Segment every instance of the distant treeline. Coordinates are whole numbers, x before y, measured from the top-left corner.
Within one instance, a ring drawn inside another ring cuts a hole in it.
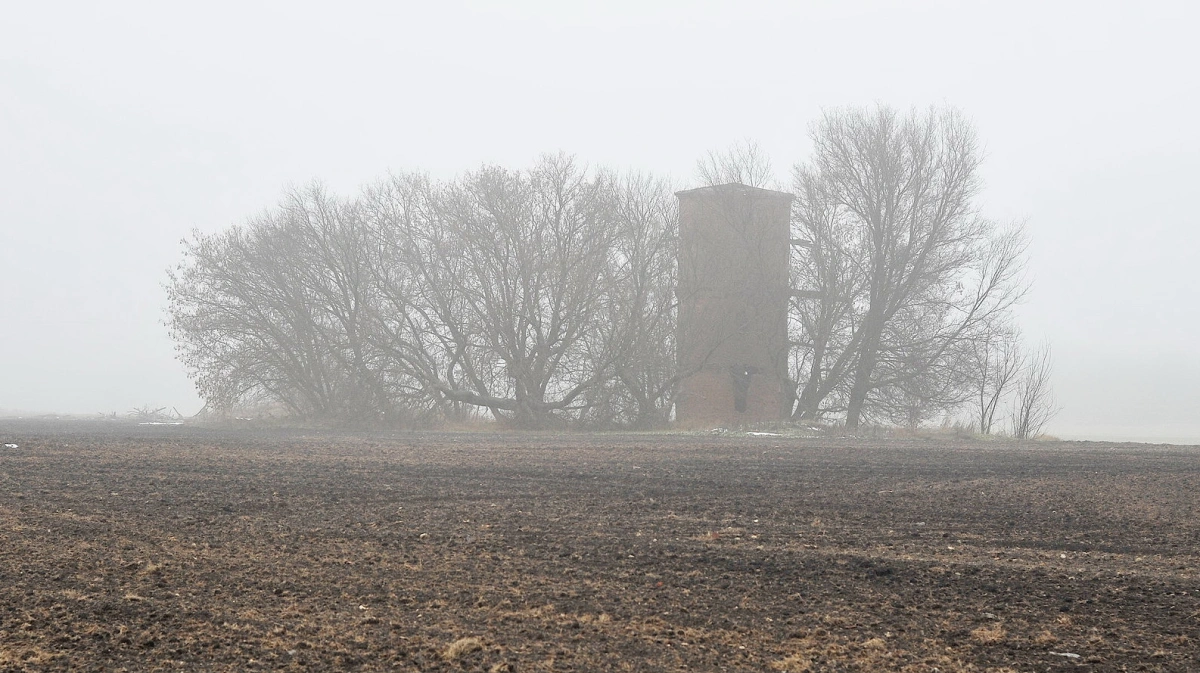
[[[441,182],[416,172],[393,175],[347,199],[315,186],[288,192],[280,205],[225,232],[186,239],[183,260],[168,276],[168,324],[182,359],[212,411],[269,403],[305,419],[352,424],[431,425],[490,417],[522,427],[654,428],[668,423],[680,373],[675,349],[677,214],[672,186],[659,177],[583,167],[569,156],[551,155],[525,171],[487,167]],[[977,212],[979,149],[969,122],[949,108],[903,114],[882,108],[833,110],[811,127],[815,154],[793,170],[793,233],[813,244],[793,256],[793,287],[807,289],[790,303],[792,416],[798,420],[916,424],[938,416],[966,413],[986,433],[996,418],[1009,417],[1016,434],[1036,434],[1053,404],[1048,389],[1049,353],[1032,359],[1021,349],[1010,309],[1027,289],[1021,273],[1027,241],[1021,226],[996,226]],[[708,156],[699,169],[704,182],[769,186],[770,166],[752,145]],[[1030,361],[1044,361],[1043,385],[1027,391],[1036,375]]]

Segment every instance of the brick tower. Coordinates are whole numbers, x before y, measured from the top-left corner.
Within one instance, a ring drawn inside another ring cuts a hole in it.
[[[790,194],[736,184],[727,184],[677,192],[680,206],[678,301],[679,305],[677,343],[680,367],[685,377],[681,382],[676,407],[676,421],[684,427],[711,427],[715,425],[736,425],[781,419],[784,411],[787,364],[787,305],[789,294]]]

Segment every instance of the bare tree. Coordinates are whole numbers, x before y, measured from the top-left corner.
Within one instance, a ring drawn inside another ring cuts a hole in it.
[[[971,342],[972,376],[974,387],[973,405],[976,413],[979,432],[983,434],[991,434],[996,414],[1005,398],[1012,392],[1025,365],[1019,331],[1004,323],[984,332],[980,338]]]
[[[721,152],[711,151],[696,163],[697,176],[703,185],[710,186],[732,183],[736,183],[754,187],[773,189],[777,188],[777,183],[769,157],[756,142],[746,140]]]
[[[494,417],[530,428],[582,418],[611,419],[660,414],[669,392],[662,354],[664,333],[671,332],[670,277],[674,224],[662,183],[648,179],[623,182],[612,173],[584,171],[569,156],[547,156],[529,172],[485,168],[440,187],[409,175],[394,178],[363,197],[389,266],[381,265],[382,291],[379,333],[397,365],[422,382],[428,396],[445,409],[458,404],[487,409]],[[617,399],[628,400],[638,411],[613,412]]]
[[[381,352],[373,346],[370,316],[371,305],[377,300],[371,257],[372,236],[355,201],[331,198],[317,185],[291,198],[288,210],[295,245],[301,250],[303,263],[294,270],[301,284],[312,293],[311,313],[338,371],[344,379],[344,389],[335,414],[342,420],[354,421],[377,420],[388,413],[397,411],[393,404],[395,400],[380,372]]]
[[[796,227],[799,236],[813,241],[813,277],[821,293],[801,308],[801,321],[813,326],[808,378],[802,385],[801,414],[812,414],[832,392],[843,390],[846,426],[857,427],[872,412],[882,420],[894,420],[898,413],[910,421],[964,401],[963,345],[1023,296],[1024,233],[1019,227],[1002,229],[980,216],[972,202],[980,187],[977,172],[981,156],[970,124],[953,108],[904,115],[882,106],[874,109],[831,110],[812,128],[815,153],[810,164],[796,169]]]
[[[676,358],[676,259],[678,244],[678,222],[677,203],[668,184],[650,175],[610,176],[615,193],[613,203],[618,231],[610,257],[609,296],[603,306],[599,333],[617,354],[613,358],[613,377],[598,384],[587,395],[589,406],[588,420],[596,425],[647,428],[664,425],[669,419],[675,389],[679,381]]]
[[[386,405],[373,376],[372,357],[362,331],[361,308],[369,300],[361,249],[361,232],[350,203],[328,196],[319,185],[289,191],[279,206],[221,234],[197,235],[184,242],[184,261],[168,274],[168,324],[182,360],[188,366],[208,409],[228,409],[243,403],[265,401],[281,404],[297,416],[334,420],[377,418]]]
[[[1027,357],[1016,386],[1011,414],[1012,432],[1014,437],[1021,439],[1037,437],[1047,424],[1059,411],[1050,381],[1053,367],[1051,347],[1047,343],[1043,343]]]
[[[861,295],[866,280],[861,267],[854,263],[855,247],[854,232],[830,191],[831,187],[827,178],[798,166],[795,181],[796,194],[793,203],[793,228],[795,239],[809,244],[792,257],[792,283],[800,291],[793,293],[790,304],[793,376],[800,387],[792,416],[798,420],[815,421],[825,415],[845,412],[847,374],[856,362],[857,351],[851,347],[856,325],[855,299]]]
[[[370,300],[362,249],[362,232],[350,204],[330,197],[317,185],[289,192],[279,206],[227,232],[185,240],[184,261],[168,275],[168,323],[181,357],[210,408],[226,408],[255,398],[280,402],[299,416],[329,419],[378,414],[387,406],[373,373],[372,353],[364,336],[363,306]]]

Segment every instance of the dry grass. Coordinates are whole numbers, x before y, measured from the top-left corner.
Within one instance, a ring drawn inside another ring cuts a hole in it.
[[[995,624],[974,629],[970,633],[970,637],[977,642],[983,644],[995,644],[1004,641],[1007,636],[1006,632],[1002,626]]]
[[[809,658],[800,654],[794,654],[786,658],[773,662],[769,666],[774,670],[786,673],[808,673],[812,670],[812,660]]]
[[[787,673],[810,673],[820,670],[826,670],[827,664],[822,662],[838,662],[839,670],[853,671],[863,673],[878,671],[911,670],[903,666],[903,659],[910,654],[897,648],[882,637],[874,637],[864,641],[856,642],[845,637],[822,629],[818,629],[810,634],[790,639],[788,645],[792,652],[788,657],[770,662],[770,669]],[[937,667],[944,673],[969,670],[961,667],[962,662],[943,656]],[[927,672],[932,667],[913,669]]]
[[[1035,644],[1045,646],[1057,643],[1060,640],[1048,630],[1043,630],[1041,633],[1034,637],[1033,641]]]
[[[0,666],[6,670],[35,670],[43,666],[47,666],[57,660],[63,659],[66,655],[36,647],[27,647],[19,649],[0,645]]]
[[[80,601],[88,600],[90,597],[84,593],[74,589],[65,589],[60,592],[64,598],[71,600]]]
[[[443,653],[443,658],[447,661],[454,661],[465,655],[476,651],[482,649],[483,645],[482,641],[476,637],[465,637],[457,640],[450,644]]]
[[[887,643],[881,638],[876,637],[862,643],[862,648],[868,650],[883,650],[887,649]]]

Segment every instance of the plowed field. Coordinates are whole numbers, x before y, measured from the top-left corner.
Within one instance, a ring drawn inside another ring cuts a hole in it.
[[[901,442],[681,435],[584,436],[444,434],[379,435],[215,430],[187,427],[0,421],[0,670],[108,670],[771,671],[1200,671],[1200,450],[1194,447],[927,440]]]

